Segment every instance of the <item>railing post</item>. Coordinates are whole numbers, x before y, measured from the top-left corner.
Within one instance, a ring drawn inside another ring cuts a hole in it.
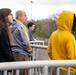
[[[52,75],[52,67],[50,70],[50,75]]]
[[[70,67],[68,67],[67,74],[68,75],[70,75]]]
[[[16,75],[19,75],[19,69],[16,70]]]
[[[42,74],[40,75],[48,75],[48,66],[43,66],[42,69]]]
[[[3,75],[7,75],[7,71],[6,69],[3,73]]]
[[[32,59],[33,61],[36,60],[36,55],[35,54],[36,48],[33,48],[33,54]]]
[[[60,70],[58,66],[56,69],[56,75],[60,75]]]
[[[44,45],[44,40],[43,42],[43,47]]]
[[[38,68],[38,74],[41,75],[41,68]]]
[[[33,69],[29,68],[31,69],[28,69],[28,75],[33,75]]]

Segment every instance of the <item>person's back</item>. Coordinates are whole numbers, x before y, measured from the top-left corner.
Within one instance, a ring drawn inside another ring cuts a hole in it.
[[[72,51],[71,50],[73,47],[75,47],[74,43],[75,43],[75,39],[74,39],[74,36],[70,33],[66,31],[57,30],[57,31],[55,31],[54,33],[51,34],[51,39],[49,41],[50,42],[52,38],[52,42],[51,43],[53,47],[52,47],[52,58],[53,60],[68,60],[68,59],[74,59],[75,58],[75,53],[74,53],[75,48],[74,48],[74,50]],[[67,54],[68,51],[67,51],[68,49],[67,49],[68,47],[71,46],[71,49],[69,49],[69,54]],[[68,42],[70,42],[68,43]],[[66,45],[66,44],[68,44]],[[71,52],[73,52],[71,53]],[[70,39],[71,39],[71,40]],[[69,41],[70,40],[70,41]],[[50,43],[49,43],[50,44]],[[72,45],[71,45],[72,44]],[[56,53],[56,54],[55,54]],[[73,54],[72,53],[73,53]]]
[[[73,12],[67,11],[63,11],[59,16],[56,22],[57,26],[58,26],[58,30],[57,30],[51,34],[50,38],[48,42],[48,49],[47,49],[49,57],[51,58],[49,59],[56,60],[71,60],[76,59],[75,55],[76,57],[76,51],[75,44],[76,46],[75,41],[75,36],[74,38],[73,34],[71,34],[74,24],[75,26],[74,22],[75,24],[74,19],[76,22],[75,17],[75,16]],[[64,72],[61,73],[61,75],[66,75],[66,73],[63,73],[66,72],[67,70],[67,68],[65,67],[61,67],[61,70],[64,71]],[[73,68],[72,66],[71,71],[71,72],[75,72],[76,71],[74,66]],[[55,73],[54,71],[53,73]]]

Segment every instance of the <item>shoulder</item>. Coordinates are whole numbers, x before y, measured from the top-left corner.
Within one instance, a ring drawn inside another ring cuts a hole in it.
[[[0,31],[6,31],[5,27],[1,25],[0,26]]]
[[[7,33],[6,29],[2,26],[0,26],[0,37],[2,35],[6,35]]]

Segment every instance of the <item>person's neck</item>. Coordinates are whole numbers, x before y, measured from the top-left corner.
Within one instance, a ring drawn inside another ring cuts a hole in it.
[[[20,22],[20,23],[24,24],[21,20],[17,19],[16,22]]]
[[[16,19],[16,22],[22,22],[18,19]]]
[[[31,31],[32,31],[30,27],[29,29]]]

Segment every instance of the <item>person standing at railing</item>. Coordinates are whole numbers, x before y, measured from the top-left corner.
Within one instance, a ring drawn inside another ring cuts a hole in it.
[[[33,30],[34,32],[35,26],[33,22],[29,22],[27,26],[28,28],[29,33],[29,37],[30,41],[34,41],[34,39],[32,35]]]
[[[29,61],[30,57],[32,56],[30,43],[28,34],[28,30],[25,25],[25,24],[27,21],[27,17],[26,12],[22,10],[18,10],[17,12],[16,10],[16,16],[15,14],[16,18],[16,21],[13,22],[11,26],[10,26],[13,37],[12,49],[14,56],[15,60],[18,61]],[[24,70],[20,70],[20,74],[18,75],[24,75],[24,74]],[[29,75],[27,74],[25,74],[25,75]]]
[[[29,22],[27,25],[29,37],[30,41],[35,41],[33,37],[32,32],[34,31],[35,27],[34,23],[33,22]],[[32,55],[30,59],[31,61],[32,59]],[[32,44],[33,44],[33,43],[32,42]]]
[[[12,35],[10,30],[10,26],[13,21],[13,16],[10,9],[8,8],[1,8],[0,11],[0,62],[9,62],[14,61],[14,60],[13,54],[11,49]],[[0,71],[0,75],[3,75],[2,72],[3,71]]]
[[[58,29],[51,34],[50,38],[49,38],[47,51],[49,56],[51,60],[75,60],[76,58],[76,44],[74,35],[72,33],[73,30],[76,31],[76,15],[71,11],[64,11],[66,10],[62,11],[58,17],[57,22],[56,20],[56,24],[58,28]],[[67,75],[67,67],[60,67],[60,75]],[[70,69],[71,75],[75,74],[73,73],[76,72],[76,67],[71,67]],[[54,75],[56,75],[56,68],[52,68],[53,74]]]

